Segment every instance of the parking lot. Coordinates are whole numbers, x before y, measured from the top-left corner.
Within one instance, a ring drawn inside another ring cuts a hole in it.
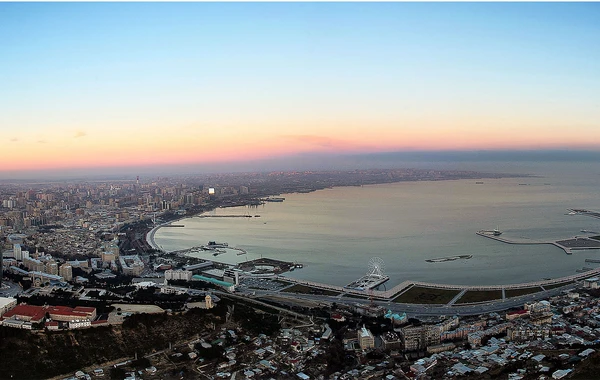
[[[240,284],[241,289],[246,289],[253,290],[251,289],[264,290],[268,290],[275,291],[280,290],[290,285],[290,283],[281,280],[265,278],[252,278],[250,277],[241,279]]]

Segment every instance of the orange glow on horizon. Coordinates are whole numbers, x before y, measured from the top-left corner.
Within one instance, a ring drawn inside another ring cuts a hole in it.
[[[507,150],[564,149],[599,149],[600,145],[589,142],[600,141],[600,129],[595,132],[596,136],[584,133],[589,127],[565,129],[557,133],[547,133],[547,128],[540,124],[497,121],[484,118],[444,122],[434,118],[427,120],[406,120],[402,122],[385,120],[319,121],[304,124],[298,121],[281,125],[275,122],[261,124],[257,121],[242,128],[234,123],[206,126],[197,123],[178,128],[129,128],[114,126],[101,130],[93,129],[88,131],[71,128],[56,132],[56,138],[41,139],[33,135],[23,135],[6,143],[0,153],[3,170],[37,170],[114,167],[242,162],[312,153],[325,154],[347,154],[407,151]]]

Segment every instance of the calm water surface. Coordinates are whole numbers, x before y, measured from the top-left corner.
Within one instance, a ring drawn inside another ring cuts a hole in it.
[[[178,223],[184,224],[185,228],[162,228],[156,234],[156,242],[168,251],[206,244],[211,239],[248,250],[248,254],[239,256],[232,251],[214,258],[210,253],[198,253],[197,256],[224,262],[235,263],[261,256],[303,263],[305,267],[288,275],[294,277],[343,286],[366,273],[369,259],[376,255],[384,260],[386,273],[391,277],[388,288],[408,279],[453,284],[500,284],[524,282],[575,274],[577,269],[594,264],[585,263],[586,258],[600,259],[600,250],[589,250],[567,255],[562,250],[550,245],[521,246],[502,243],[475,235],[476,230],[500,227],[506,238],[556,239],[582,235],[581,229],[600,231],[600,220],[579,216],[566,215],[568,208],[584,208],[600,210],[598,174],[574,176],[571,171],[571,176],[552,175],[536,178],[483,180],[484,184],[476,184],[474,180],[426,182],[413,182],[327,189],[306,194],[286,194],[284,203],[268,203],[257,208],[239,207],[214,210],[211,215],[261,215],[253,218],[187,218]],[[466,254],[473,255],[471,259],[429,264],[426,259]]]

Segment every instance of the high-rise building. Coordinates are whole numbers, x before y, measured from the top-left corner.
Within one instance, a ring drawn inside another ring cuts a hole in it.
[[[374,337],[370,330],[368,330],[363,324],[363,326],[358,332],[358,338],[360,347],[364,350],[366,349],[370,349],[375,347],[375,342]]]
[[[45,272],[45,265],[39,260],[28,257],[23,260],[23,265],[28,268],[29,271]]]
[[[64,263],[66,264],[61,265],[59,269],[59,275],[64,278],[65,281],[71,281],[73,277],[72,274],[72,269],[71,265]]]
[[[45,270],[43,270],[47,273],[55,275],[58,275],[58,264],[53,260],[52,260],[45,263]]]
[[[16,260],[22,261],[22,248],[20,244],[14,244],[13,247],[13,255]]]
[[[405,350],[408,351],[425,350],[428,346],[440,344],[441,340],[440,333],[440,327],[438,326],[425,325],[414,327],[414,326],[402,328],[401,331],[401,339]]]

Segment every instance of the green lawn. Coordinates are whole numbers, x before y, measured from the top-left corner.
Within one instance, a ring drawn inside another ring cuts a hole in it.
[[[436,289],[432,288],[418,287],[415,286],[393,299],[393,302],[401,303],[424,304],[446,304],[452,300],[456,295],[460,293],[460,290]]]
[[[505,289],[505,294],[506,298],[515,297],[524,295],[531,294],[543,291],[541,287],[528,287],[530,288],[509,289]]]
[[[574,281],[571,281],[567,282],[561,283],[549,285],[543,285],[544,289],[548,290],[557,288],[570,284],[574,283]]]
[[[473,291],[467,291],[455,304],[463,304],[490,301],[502,299],[502,290]]]

